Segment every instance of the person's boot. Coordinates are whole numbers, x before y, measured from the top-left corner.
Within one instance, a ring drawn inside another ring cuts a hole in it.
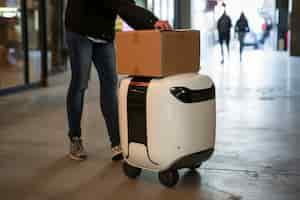
[[[118,145],[113,147],[112,148],[112,160],[115,161],[122,160],[123,158],[123,153],[122,149],[120,145]]]
[[[81,138],[77,137],[73,137],[71,140],[70,145],[70,150],[69,157],[74,160],[81,161],[85,160],[86,158],[87,160],[87,154],[82,143],[82,142]]]

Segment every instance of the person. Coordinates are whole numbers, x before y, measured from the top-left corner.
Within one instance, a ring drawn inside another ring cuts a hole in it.
[[[83,108],[85,91],[88,87],[88,83],[91,67],[91,62],[93,62],[96,68],[100,84],[100,96],[101,108],[106,124],[111,144],[112,154],[112,160],[120,160],[123,158],[120,143],[118,116],[117,84],[118,80],[116,72],[114,39],[115,37],[115,22],[117,15],[124,19],[130,25],[136,29],[153,29],[170,30],[172,26],[166,21],[160,20],[151,12],[136,5],[134,0],[94,0],[90,1],[84,0],[68,0],[65,21],[67,43],[69,50],[71,66],[71,79],[67,97],[67,110],[69,130],[68,135],[70,139],[70,158],[76,160],[85,160],[87,156],[81,137],[81,120]]]
[[[268,37],[270,37],[270,33],[272,29],[273,25],[272,26],[272,21],[270,17],[266,17],[265,20],[265,21],[262,26],[263,33],[262,37],[260,41],[261,44],[264,44]]]
[[[244,46],[244,40],[246,33],[250,31],[247,18],[246,17],[244,13],[245,12],[242,12],[239,18],[236,23],[235,27],[235,31],[238,35],[238,39],[240,44],[240,61],[242,61],[242,54]]]
[[[230,52],[230,39],[232,23],[231,19],[227,14],[225,10],[223,14],[218,20],[217,23],[217,27],[219,38],[219,42],[221,49],[221,54],[222,58],[221,62],[223,65],[224,61],[224,57],[223,42],[225,42],[227,49],[228,55]]]

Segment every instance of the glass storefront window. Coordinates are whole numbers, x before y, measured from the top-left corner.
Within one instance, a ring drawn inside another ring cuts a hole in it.
[[[46,37],[47,33],[45,27],[47,17],[43,15],[47,13],[45,4],[48,0],[0,0],[0,95],[5,94],[10,91],[16,91],[40,85],[46,86],[47,78],[47,52]]]
[[[25,67],[24,58],[23,46],[22,35],[22,29],[21,8],[20,1],[15,1],[12,0],[8,1],[0,1],[0,89],[18,86],[24,84],[24,65]]]
[[[29,48],[29,66],[30,80],[34,82],[38,81],[40,80],[41,68],[41,57],[39,39],[39,16],[38,1],[36,0],[29,0],[27,6],[27,10],[28,28],[28,32],[29,44],[28,42]]]

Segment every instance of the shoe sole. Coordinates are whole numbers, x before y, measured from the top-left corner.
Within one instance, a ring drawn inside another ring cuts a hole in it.
[[[69,158],[73,160],[79,161],[83,161],[87,159],[87,156],[80,157],[72,155],[73,154],[69,154]]]
[[[114,155],[112,158],[113,161],[118,161],[123,160],[123,156],[121,152],[120,154]]]

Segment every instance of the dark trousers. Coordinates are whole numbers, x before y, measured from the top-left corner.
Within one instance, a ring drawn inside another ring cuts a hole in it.
[[[93,62],[97,71],[100,83],[100,105],[107,126],[109,137],[111,142],[111,146],[119,145],[120,141],[119,131],[118,114],[117,85],[117,77],[115,61],[115,52],[114,43],[95,43],[88,39],[88,38],[72,32],[67,32],[67,43],[70,53],[71,66],[72,76],[67,97],[67,110],[69,126],[69,137],[81,137],[81,122],[84,100],[85,91],[88,87],[88,82],[90,77],[91,63]]]
[[[230,51],[230,32],[219,32],[219,41],[221,49],[222,60],[224,60],[224,56],[223,43],[225,42],[227,49],[228,55]]]
[[[243,51],[245,44],[244,46],[244,41],[246,33],[247,32],[238,32],[238,37],[240,45],[239,44],[240,48],[240,60],[242,60],[242,55]]]

